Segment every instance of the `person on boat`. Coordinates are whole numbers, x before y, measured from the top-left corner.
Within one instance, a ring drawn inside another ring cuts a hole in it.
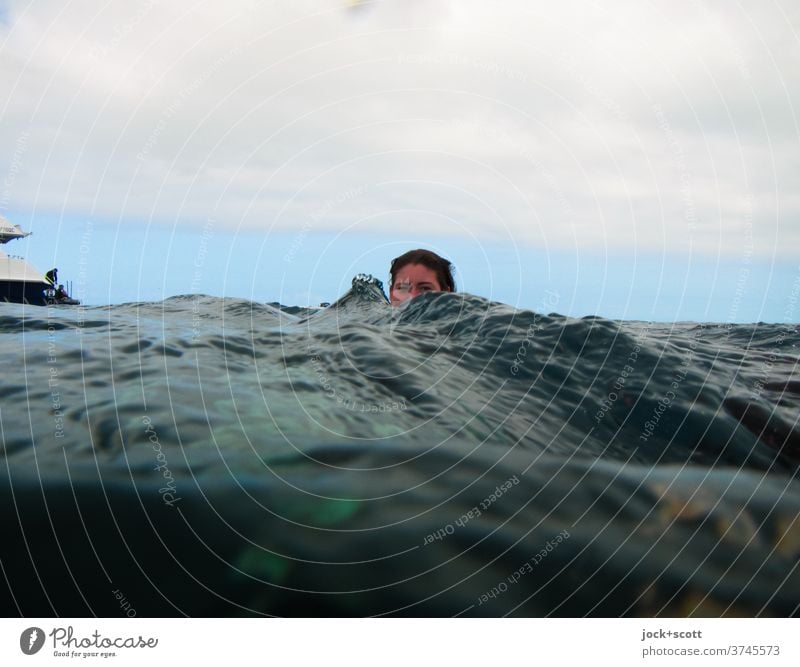
[[[59,284],[55,292],[55,298],[60,301],[68,297],[68,296],[62,284]]]
[[[389,293],[391,306],[396,306],[420,294],[428,292],[455,292],[455,285],[452,273],[454,268],[449,261],[428,250],[422,249],[414,249],[392,260],[390,268],[391,281]]]

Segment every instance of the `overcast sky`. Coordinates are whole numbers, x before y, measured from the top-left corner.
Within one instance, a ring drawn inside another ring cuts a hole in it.
[[[588,2],[387,0],[364,2],[329,0],[280,2],[168,0],[0,0],[0,214],[31,210],[69,220],[96,219],[135,225],[154,223],[239,232],[304,236],[339,231],[374,235],[376,245],[402,232],[544,250],[703,253],[742,262],[792,260],[800,245],[800,3],[793,1]]]

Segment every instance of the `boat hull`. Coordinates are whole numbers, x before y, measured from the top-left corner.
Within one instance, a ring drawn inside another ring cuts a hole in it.
[[[47,298],[46,291],[52,289],[52,286],[45,282],[18,281],[16,280],[2,280],[0,283],[0,302],[7,302],[41,306],[47,306],[54,301]]]

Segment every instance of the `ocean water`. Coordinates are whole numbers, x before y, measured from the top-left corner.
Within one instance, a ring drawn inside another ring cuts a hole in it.
[[[527,616],[796,615],[800,601],[800,428],[799,331],[795,325],[660,324],[558,316],[556,295],[543,294],[541,312],[525,311],[465,294],[428,294],[393,310],[374,286],[358,281],[334,307],[319,310],[193,295],[106,307],[35,308],[0,303],[0,352],[3,364],[0,407],[2,527],[0,607],[5,616],[294,615]]]

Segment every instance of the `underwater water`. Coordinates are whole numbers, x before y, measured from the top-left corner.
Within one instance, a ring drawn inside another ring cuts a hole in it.
[[[800,601],[800,446],[799,332],[795,325],[656,324],[558,316],[557,295],[544,295],[541,312],[525,311],[465,294],[427,294],[393,310],[374,286],[359,282],[334,307],[318,310],[191,295],[108,307],[37,308],[0,303],[0,352],[3,364],[0,407],[2,527],[0,606],[4,616],[336,615],[485,616],[796,615]]]

